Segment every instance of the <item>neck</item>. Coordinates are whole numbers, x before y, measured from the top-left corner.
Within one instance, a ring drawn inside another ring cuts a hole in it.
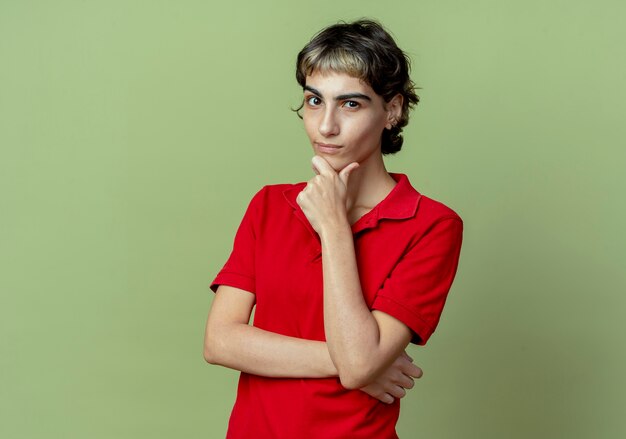
[[[373,157],[365,162],[361,163],[359,167],[352,172],[349,179],[347,196],[348,204],[352,208],[361,208],[371,209],[386,197],[396,184],[395,180],[390,176],[386,169],[381,154]]]

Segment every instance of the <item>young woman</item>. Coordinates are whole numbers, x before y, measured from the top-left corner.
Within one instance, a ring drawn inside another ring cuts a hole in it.
[[[395,426],[399,415],[399,400],[422,373],[404,351],[409,343],[425,344],[437,324],[457,268],[462,236],[462,220],[453,210],[417,192],[404,174],[387,173],[382,155],[400,151],[410,108],[419,102],[409,75],[409,60],[379,23],[363,20],[329,26],[314,37],[298,55],[296,77],[305,94],[300,113],[314,153],[312,165],[316,175],[306,183],[265,186],[253,197],[236,234],[233,251],[211,286],[216,293],[208,318],[205,337],[205,360],[241,371],[237,399],[229,421],[228,438],[396,438]],[[254,325],[248,323],[255,306]]]

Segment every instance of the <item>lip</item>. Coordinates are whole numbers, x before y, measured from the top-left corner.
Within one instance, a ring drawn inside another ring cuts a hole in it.
[[[335,154],[339,152],[342,146],[333,144],[327,144],[319,142],[314,142],[314,144],[318,150],[319,151],[328,154]]]

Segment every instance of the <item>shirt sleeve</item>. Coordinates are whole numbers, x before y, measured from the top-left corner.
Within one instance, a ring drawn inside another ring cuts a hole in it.
[[[265,188],[262,188],[251,200],[236,233],[232,251],[227,261],[210,285],[211,291],[216,292],[219,285],[226,285],[238,288],[252,293],[256,293],[255,258],[255,252],[259,221],[262,209],[262,194]]]
[[[441,219],[431,226],[404,255],[396,265],[375,297],[372,308],[386,313],[398,319],[408,326],[414,333],[412,342],[421,345],[425,344],[436,328],[448,294],[456,273],[461,248],[463,224],[460,218],[456,216]]]

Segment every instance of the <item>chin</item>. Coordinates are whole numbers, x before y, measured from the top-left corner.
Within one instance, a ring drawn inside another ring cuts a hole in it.
[[[351,161],[347,161],[344,159],[339,158],[332,155],[329,155],[317,153],[320,157],[324,158],[336,172],[340,172],[344,167],[351,163],[353,162]]]

